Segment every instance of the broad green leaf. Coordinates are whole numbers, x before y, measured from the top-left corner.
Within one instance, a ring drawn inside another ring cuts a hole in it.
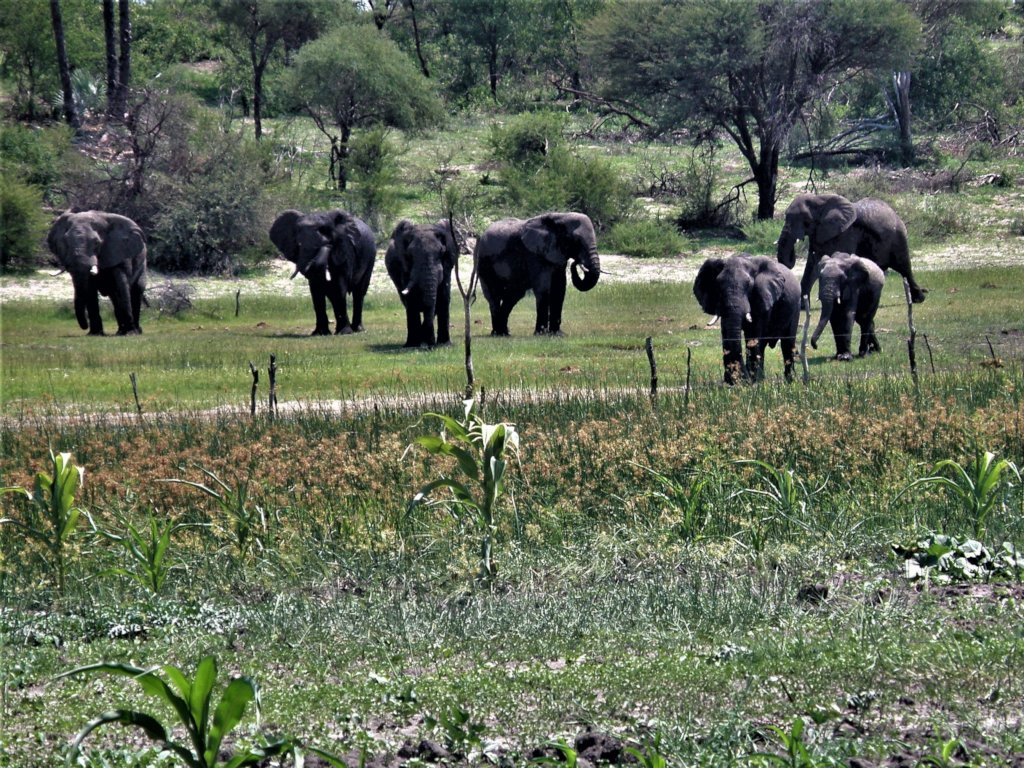
[[[81,751],[81,746],[87,736],[97,728],[103,725],[114,722],[138,727],[142,729],[150,739],[177,750],[181,748],[169,743],[169,736],[165,727],[154,717],[145,713],[129,710],[113,710],[102,714],[90,722],[77,734],[70,747],[65,764],[69,766],[77,764]]]
[[[215,759],[223,739],[240,721],[248,704],[257,698],[258,690],[256,683],[248,677],[239,677],[231,680],[226,689],[214,713],[213,724],[209,734],[206,753],[207,761],[212,765],[211,758]]]
[[[212,689],[216,681],[217,671],[216,661],[212,655],[208,655],[201,660],[196,670],[188,700],[191,714],[198,730],[200,743],[206,743]]]

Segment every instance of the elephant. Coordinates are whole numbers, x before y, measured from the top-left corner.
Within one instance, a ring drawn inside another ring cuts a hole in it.
[[[878,308],[885,280],[885,276],[881,268],[870,260],[851,254],[838,252],[820,259],[819,297],[821,312],[819,322],[811,338],[811,346],[817,350],[817,341],[830,321],[837,351],[836,360],[847,361],[853,359],[850,351],[854,323],[859,324],[861,331],[858,356],[862,357],[872,352],[880,352],[881,348],[874,331],[874,318]]]
[[[725,384],[733,385],[740,378],[756,381],[763,378],[764,348],[780,343],[787,381],[792,381],[793,375],[797,332],[801,299],[798,281],[790,269],[767,257],[739,253],[727,258],[709,258],[700,267],[693,286],[694,294],[705,313],[720,316]],[[743,346],[747,349],[747,365],[743,364]]]
[[[96,210],[79,212],[67,211],[60,215],[49,230],[47,242],[63,269],[70,273],[74,289],[74,310],[79,326],[91,335],[105,335],[99,308],[98,294],[110,297],[118,327],[117,336],[142,333],[139,322],[141,305],[147,282],[147,248],[143,231],[135,222],[125,216]]]
[[[406,310],[407,336],[404,346],[408,348],[424,346],[450,345],[449,319],[451,288],[451,273],[460,253],[448,222],[442,221],[432,225],[418,225],[403,219],[394,230],[385,255],[385,266]]]
[[[492,223],[478,239],[474,253],[481,287],[490,307],[493,336],[509,336],[508,321],[511,310],[529,290],[533,291],[536,301],[535,334],[564,335],[561,329],[562,311],[566,288],[566,265],[571,261],[572,284],[580,291],[589,291],[597,284],[600,274],[600,260],[597,251],[594,226],[586,214],[571,212],[550,212],[526,220],[506,219]]]
[[[286,258],[297,266],[291,278],[301,273],[307,278],[317,324],[310,335],[330,335],[330,330],[325,301],[329,299],[334,310],[336,334],[349,334],[363,330],[362,321],[363,302],[369,286],[376,255],[375,234],[362,220],[340,209],[305,214],[296,210],[286,210],[277,217],[269,232],[270,239]],[[352,317],[350,323],[346,295],[352,293]]]
[[[852,203],[844,197],[834,194],[799,194],[785,211],[785,222],[777,246],[777,259],[791,269],[796,262],[795,243],[807,236],[809,240],[808,257],[801,282],[801,297],[808,297],[817,277],[820,257],[837,252],[855,254],[875,262],[883,271],[891,268],[908,281],[913,303],[924,302],[927,291],[918,285],[912,274],[906,226],[896,212],[884,201],[868,198]]]

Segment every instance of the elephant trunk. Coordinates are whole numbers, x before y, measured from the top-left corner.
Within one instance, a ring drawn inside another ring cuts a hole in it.
[[[72,274],[72,279],[74,290],[74,309],[77,321],[81,329],[86,330],[90,329],[87,308],[87,302],[90,289],[90,277],[89,273],[83,272],[76,272]]]
[[[727,384],[733,384],[744,374],[743,363],[743,339],[742,316],[737,313],[732,313],[722,317],[721,331],[723,348],[723,360],[725,372],[724,379]]]
[[[830,321],[835,302],[830,297],[820,296],[821,308],[820,318],[811,338],[811,344],[812,348],[817,349],[817,342]]]
[[[571,278],[573,286],[578,290],[583,292],[588,291],[595,287],[598,282],[600,275],[600,259],[596,249],[590,251],[585,258],[573,262],[571,266]],[[577,270],[578,267],[582,268],[583,273],[581,276]]]
[[[796,245],[797,239],[793,234],[788,226],[784,226],[780,235],[777,245],[777,259],[781,263],[792,270],[796,262]]]

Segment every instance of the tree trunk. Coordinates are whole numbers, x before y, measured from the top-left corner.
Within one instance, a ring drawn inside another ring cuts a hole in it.
[[[429,78],[430,75],[428,67],[422,51],[421,43],[416,14],[414,0],[407,0],[411,15],[416,53],[422,71],[425,77]]]
[[[77,130],[80,126],[80,120],[75,107],[73,90],[70,75],[70,69],[66,50],[62,15],[59,0],[50,0],[51,17],[57,53],[57,60],[62,88],[63,100],[63,111],[66,122]]]
[[[758,190],[758,202],[757,219],[762,220],[769,220],[774,217],[774,213],[777,191],[779,156],[779,148],[772,144],[762,144],[759,163],[754,170],[755,179]]]
[[[120,47],[118,61],[117,95],[115,105],[117,114],[122,115],[127,111],[128,93],[131,76],[131,55],[132,35],[130,17],[130,0],[119,0],[119,17]]]
[[[911,75],[910,71],[898,71],[893,73],[893,96],[891,105],[899,134],[901,161],[908,166],[913,163],[915,155],[912,136],[911,123],[911,108],[910,95]]]
[[[340,141],[336,149],[336,165],[337,187],[339,191],[343,191],[347,188],[348,160],[350,153],[350,149],[349,142],[351,134],[351,128],[348,126],[340,126],[341,130],[341,134]]]
[[[498,66],[498,53],[496,44],[491,44],[488,59],[489,82],[492,99],[497,102]]]
[[[107,115],[111,116],[116,114],[115,108],[118,86],[118,68],[117,45],[115,34],[114,11],[114,0],[103,0],[103,14],[106,62]]]

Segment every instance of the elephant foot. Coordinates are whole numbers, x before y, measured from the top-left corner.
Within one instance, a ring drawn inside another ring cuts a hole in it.
[[[835,356],[835,360],[843,362],[848,362],[852,361],[852,354],[849,352],[842,352],[844,353],[839,353]]]
[[[90,330],[88,334],[90,336],[104,336],[106,335],[102,329],[98,330]]]
[[[450,339],[445,339],[445,340],[437,342],[435,346],[440,347],[451,347],[454,345]]]
[[[134,328],[127,329],[119,329],[116,335],[120,336],[139,335],[141,334],[141,330]]]
[[[335,332],[335,335],[350,335],[354,332],[351,326],[346,325],[337,329]]]
[[[911,288],[911,295],[912,303],[922,303],[926,300],[927,289],[915,288],[917,289]]]
[[[323,336],[330,335],[330,331],[329,329],[317,327],[311,332],[310,336]]]
[[[490,335],[493,337],[507,337],[510,335],[508,330],[501,331],[499,330],[492,330]]]

